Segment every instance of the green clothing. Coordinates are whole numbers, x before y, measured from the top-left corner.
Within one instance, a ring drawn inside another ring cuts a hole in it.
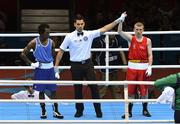
[[[165,88],[163,87],[169,86],[173,88],[177,87],[176,86],[177,80],[177,75],[176,74],[172,74],[168,76],[157,80],[155,81],[154,86],[159,89],[162,90]],[[180,110],[180,87],[176,89],[175,96],[175,110]],[[180,73],[177,73],[179,77],[180,79]]]

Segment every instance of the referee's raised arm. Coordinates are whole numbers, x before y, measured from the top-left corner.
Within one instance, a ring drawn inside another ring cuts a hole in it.
[[[118,24],[120,23],[118,22],[123,22],[125,18],[125,15],[124,17],[125,14],[122,14],[119,18],[112,22],[106,25],[101,28],[100,27],[100,32],[103,33],[104,33],[112,29]],[[124,13],[125,13],[125,12],[124,11]]]

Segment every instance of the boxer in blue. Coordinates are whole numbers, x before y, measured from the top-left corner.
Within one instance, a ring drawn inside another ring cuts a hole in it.
[[[26,63],[32,66],[35,70],[34,75],[35,73],[34,78],[36,80],[56,80],[55,75],[54,66],[53,64],[55,52],[55,45],[52,39],[49,38],[50,30],[50,29],[49,25],[45,24],[41,24],[38,28],[38,30],[39,36],[30,41],[26,47],[25,47],[20,56]],[[39,98],[41,99],[45,99],[45,91],[46,89],[50,91],[51,95],[50,98],[52,99],[56,99],[56,88],[57,88],[56,84],[34,84],[34,89],[40,92],[39,94]],[[53,117],[61,119],[64,117],[59,113],[58,108],[58,103],[54,103],[53,108]],[[40,103],[42,111],[41,116],[42,120],[43,119],[47,118],[46,112],[45,103]],[[33,49],[33,54],[35,58],[35,62],[32,62],[28,56],[28,53],[29,55],[31,49]]]

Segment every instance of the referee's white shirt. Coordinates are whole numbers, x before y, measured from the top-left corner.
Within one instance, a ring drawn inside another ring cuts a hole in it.
[[[68,47],[69,49],[70,57],[70,61],[77,62],[79,62],[90,58],[91,54],[91,48],[94,37],[95,38],[100,36],[100,30],[98,29],[99,30],[94,30],[90,31],[86,30],[83,30],[83,35],[78,36],[77,33],[78,33],[77,30],[74,31],[67,35],[66,36],[64,40],[60,46],[60,50],[61,49],[65,51]]]

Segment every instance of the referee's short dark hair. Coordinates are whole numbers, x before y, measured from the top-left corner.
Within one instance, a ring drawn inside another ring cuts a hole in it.
[[[50,28],[50,26],[49,25],[44,23],[45,24],[40,24],[38,27],[38,32],[39,34],[43,34],[44,33],[46,28]]]
[[[76,22],[76,20],[84,20],[85,22],[85,18],[80,14],[77,14],[74,18],[73,22]]]

